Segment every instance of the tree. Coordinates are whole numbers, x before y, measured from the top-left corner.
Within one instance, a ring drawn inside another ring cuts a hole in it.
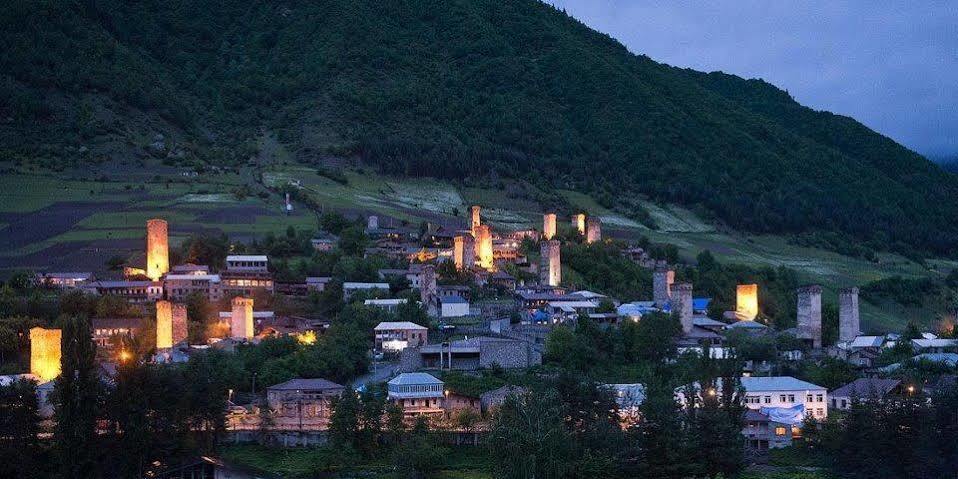
[[[678,404],[675,399],[675,388],[663,366],[656,366],[661,374],[652,374],[645,384],[645,398],[639,407],[642,419],[630,433],[635,436],[639,449],[639,469],[641,477],[647,477],[651,479],[677,479],[687,477],[692,470],[689,445],[685,438],[686,430],[680,417]]]
[[[113,425],[112,436],[113,444],[111,448],[115,453],[111,456],[117,466],[114,470],[119,477],[142,477],[150,457],[152,446],[152,439],[149,415],[150,411],[150,400],[153,393],[150,389],[149,372],[137,356],[119,363],[115,383],[106,400],[108,417]]]
[[[360,417],[362,405],[357,395],[351,392],[346,392],[341,396],[334,398],[331,404],[332,412],[330,420],[329,433],[330,439],[333,445],[339,448],[347,448],[354,451],[359,449],[355,447],[359,437],[360,425]]]
[[[430,477],[439,467],[445,454],[445,448],[440,445],[430,433],[428,421],[425,416],[418,416],[413,427],[393,452],[394,465],[396,466],[396,478],[409,478],[414,479]]]
[[[510,395],[502,404],[493,418],[489,438],[489,447],[495,470],[495,477],[510,479],[555,479],[563,477],[568,469],[568,455],[571,450],[571,442],[563,424],[558,396],[554,391],[541,394]]]
[[[96,354],[96,347],[92,339],[89,320],[81,316],[64,318],[62,326],[62,361],[61,374],[56,380],[54,392],[55,402],[55,418],[56,424],[54,438],[62,476],[66,478],[87,478],[99,476],[96,465],[96,422],[101,395],[95,358]]]
[[[39,453],[38,440],[40,417],[36,383],[28,379],[19,379],[0,387],[0,477],[42,477],[44,468],[37,462]]]
[[[367,240],[364,230],[359,226],[352,226],[342,230],[339,241],[339,247],[346,255],[362,255],[366,246]]]

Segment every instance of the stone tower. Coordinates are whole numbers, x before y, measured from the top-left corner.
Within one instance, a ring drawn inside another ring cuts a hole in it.
[[[490,228],[488,225],[478,225],[476,228],[476,247],[479,260],[479,266],[487,270],[491,270],[494,269],[494,258],[492,236]]]
[[[689,283],[679,283],[672,286],[671,305],[673,314],[678,316],[681,323],[683,334],[687,334],[692,331],[693,323],[693,296],[692,298],[693,285]]]
[[[587,224],[586,239],[587,243],[593,243],[601,241],[601,222],[600,218],[596,217],[589,217],[587,220]]]
[[[671,299],[671,288],[674,281],[674,271],[669,269],[665,261],[658,261],[653,272],[653,299],[656,306],[662,308]]]
[[[547,240],[551,240],[556,234],[556,213],[546,213],[543,217],[543,239]]]
[[[230,337],[236,339],[252,339],[254,335],[253,310],[253,298],[234,297],[231,303],[232,307],[230,327]]]
[[[584,236],[586,233],[586,215],[582,213],[577,213],[572,216],[571,222],[572,226],[579,234]]]
[[[61,349],[62,333],[60,329],[47,329],[36,327],[30,330],[31,353],[30,360],[30,373],[39,378],[41,383],[52,380],[59,376],[61,369]]]
[[[822,348],[822,308],[821,303],[822,287],[818,285],[803,286],[797,290],[797,327],[799,338],[812,342],[813,348]]]
[[[557,240],[541,241],[540,250],[541,255],[540,259],[539,272],[540,284],[551,286],[559,286],[561,279],[560,242]]]
[[[475,265],[475,239],[470,235],[459,235],[454,237],[453,260],[458,270],[468,269]]]
[[[368,217],[367,222],[367,230],[372,231],[374,231],[378,230],[378,216],[372,215]]]
[[[438,296],[438,291],[435,266],[431,264],[428,264],[423,266],[421,273],[420,291],[421,297],[421,303],[428,308],[435,301]]]
[[[857,336],[861,334],[860,327],[859,304],[858,297],[860,288],[854,287],[849,288],[842,288],[839,293],[839,341],[852,341]]]
[[[470,206],[470,228],[473,234],[473,236],[478,238],[477,228],[481,225],[480,206],[478,205]]]
[[[757,316],[759,311],[758,302],[758,284],[742,284],[737,286],[736,291],[736,317],[740,320],[754,320]]]
[[[146,274],[151,280],[156,281],[163,275],[169,271],[169,255],[168,232],[168,225],[166,221],[162,219],[151,219],[147,221],[147,263]]]
[[[159,349],[171,348],[173,344],[173,318],[172,305],[169,301],[161,300],[156,302],[155,306],[156,310],[156,348]]]
[[[181,303],[174,303],[172,306],[172,339],[173,345],[188,340],[188,318],[186,305]]]

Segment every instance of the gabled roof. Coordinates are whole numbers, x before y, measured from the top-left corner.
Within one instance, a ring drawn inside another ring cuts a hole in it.
[[[427,373],[402,373],[397,376],[388,382],[389,385],[415,385],[438,384],[443,384],[442,381]]]
[[[444,304],[468,304],[467,300],[461,296],[457,295],[450,295],[446,296],[442,296],[440,301]]]
[[[857,336],[850,342],[849,347],[853,349],[858,348],[864,348],[881,347],[886,339],[882,336]]]
[[[428,328],[409,321],[400,321],[396,322],[382,322],[375,326],[374,331],[393,330],[427,330]]]
[[[756,321],[746,320],[738,321],[731,323],[726,326],[727,329],[751,329],[756,330],[763,329],[767,329],[767,326],[763,324]]]
[[[882,397],[886,395],[902,383],[897,379],[863,378],[859,378],[830,392],[829,395],[833,397],[850,397],[854,396],[863,397],[869,397],[872,395],[878,395],[878,397]]]
[[[788,376],[776,376],[774,377],[741,377],[741,383],[747,392],[762,391],[780,391],[803,390],[824,390],[824,387],[810,383]]]

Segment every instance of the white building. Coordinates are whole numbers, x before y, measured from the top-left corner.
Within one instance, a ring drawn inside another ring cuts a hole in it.
[[[418,347],[427,343],[428,337],[428,328],[408,321],[396,321],[394,322],[380,322],[374,329],[375,337],[374,346],[377,351],[397,352],[409,347]]]
[[[772,410],[799,409],[798,406],[802,406],[805,415],[810,415],[819,421],[827,418],[828,406],[827,388],[786,376],[778,376],[776,377],[742,377],[741,382],[746,394],[745,405],[750,409],[761,410],[764,414]]]
[[[400,305],[408,302],[408,300],[404,298],[399,298],[395,299],[368,299],[364,301],[364,306],[371,306],[379,308],[391,312],[396,310]]]

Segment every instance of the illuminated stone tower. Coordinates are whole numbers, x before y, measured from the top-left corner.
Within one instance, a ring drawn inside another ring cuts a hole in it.
[[[551,240],[556,234],[556,213],[548,213],[543,215],[543,238],[546,240]]]
[[[671,299],[671,288],[674,281],[674,271],[668,268],[667,264],[663,261],[659,261],[656,265],[653,275],[653,299],[656,306],[660,308],[664,306]]]
[[[839,341],[852,341],[857,336],[861,334],[860,327],[859,304],[858,298],[859,292],[859,288],[855,287],[843,288],[839,291]]]
[[[572,215],[571,225],[579,234],[584,236],[586,233],[586,215],[582,213]]]
[[[494,261],[493,244],[491,231],[489,225],[478,225],[476,228],[476,245],[479,261],[479,266],[487,270],[494,270]]]
[[[156,348],[159,349],[171,348],[173,344],[173,318],[172,305],[169,301],[161,300],[156,302],[155,306],[156,310]]]
[[[163,275],[169,271],[169,255],[168,232],[168,225],[166,221],[162,219],[151,219],[147,221],[147,263],[146,274],[151,280],[156,281]]]
[[[736,287],[736,315],[739,320],[754,320],[758,314],[758,288],[757,284],[743,284]]]
[[[174,303],[172,306],[172,343],[176,344],[188,340],[188,318],[186,305],[181,303]]]
[[[235,297],[231,303],[232,307],[230,329],[230,337],[237,339],[252,339],[254,334],[253,315],[253,298]]]
[[[673,314],[678,315],[682,328],[683,334],[691,333],[693,325],[693,303],[692,299],[693,285],[689,283],[679,283],[673,285],[672,290],[671,302]]]
[[[561,279],[560,242],[557,240],[541,241],[540,250],[541,255],[540,258],[539,272],[540,284],[551,286],[559,286]]]
[[[473,234],[473,236],[478,238],[477,229],[481,224],[480,207],[479,205],[470,206],[470,228]]]
[[[459,235],[454,237],[453,257],[456,268],[460,270],[471,268],[475,263],[475,243],[474,238],[470,235]]]
[[[47,329],[37,327],[30,329],[31,352],[30,373],[39,378],[41,383],[55,379],[60,374],[61,368],[61,347],[62,333],[60,329]]]
[[[803,339],[811,342],[814,348],[822,348],[822,308],[821,303],[822,287],[818,285],[803,286],[797,290],[797,327],[799,339]]]
[[[589,217],[586,222],[587,224],[586,239],[587,243],[593,243],[601,241],[601,222],[600,218],[596,217]]]

